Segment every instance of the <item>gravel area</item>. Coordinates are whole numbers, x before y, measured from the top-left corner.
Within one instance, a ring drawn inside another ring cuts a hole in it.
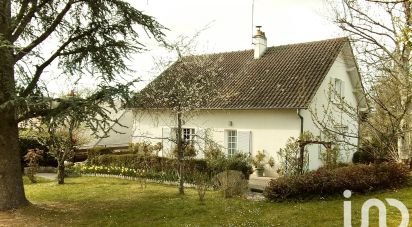
[[[249,191],[245,194],[245,198],[249,200],[256,201],[263,201],[267,199],[263,196],[263,194],[262,193]]]

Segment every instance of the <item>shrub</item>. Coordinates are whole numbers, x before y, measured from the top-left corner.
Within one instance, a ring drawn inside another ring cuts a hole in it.
[[[218,144],[209,141],[207,145],[205,150],[204,151],[204,155],[206,160],[215,160],[220,158],[224,156],[224,155]]]
[[[265,151],[257,151],[257,153],[253,159],[252,158],[252,162],[256,169],[257,168],[263,168],[265,163],[264,164],[264,160],[266,156],[267,155],[263,152]]]
[[[339,194],[347,189],[356,192],[363,193],[380,189],[395,188],[401,186],[406,183],[410,172],[406,166],[392,163],[383,163],[378,165],[354,165],[332,169],[325,168],[321,168],[315,171],[312,171],[302,175],[283,177],[272,180],[265,189],[264,194],[270,201],[301,200],[330,195]]]
[[[242,172],[245,178],[248,179],[250,174],[253,173],[253,169],[250,163],[251,163],[250,158],[245,154],[239,153],[230,157],[226,157],[223,155],[217,155],[215,158],[207,160],[207,165],[212,175],[214,175],[223,171],[228,170],[234,170]]]
[[[182,146],[183,146],[183,157],[186,158],[194,158],[197,154],[197,152],[193,143],[189,142],[188,143],[184,142]],[[178,150],[177,146],[174,146],[172,153],[173,157],[178,157]]]
[[[360,150],[362,151],[357,151],[353,154],[352,161],[353,163],[358,164],[367,164],[375,162],[373,155],[368,151],[364,151]]]
[[[215,185],[219,190],[223,192],[223,194],[224,198],[228,198],[241,195],[247,190],[248,184],[248,183],[241,171],[228,170],[220,173],[216,175],[215,180],[214,178]]]
[[[149,156],[154,155],[158,155],[162,148],[162,144],[163,143],[159,142],[154,145],[148,142],[141,142],[139,143],[130,143],[129,145],[128,152],[133,154],[137,154]]]
[[[29,149],[27,153],[24,157],[24,159],[26,162],[28,167],[24,168],[28,171],[25,172],[29,179],[32,183],[36,183],[37,182],[34,175],[36,174],[39,166],[39,162],[42,158],[43,151],[39,149],[35,148],[37,149]]]
[[[49,153],[47,146],[44,145],[40,143],[38,139],[34,138],[19,138],[20,151],[22,167],[23,168],[28,164],[24,161],[24,157],[27,153],[29,149],[38,149],[43,150],[42,157],[39,161],[39,165],[42,166],[51,166],[55,167],[57,166],[57,162],[53,156]]]
[[[300,155],[299,138],[290,137],[287,141],[287,143],[284,148],[280,149],[278,153],[278,154],[280,158],[280,167],[279,172],[282,176],[286,176],[299,175],[300,173]],[[305,150],[304,155],[303,171],[306,171],[308,166],[308,154],[307,150]]]
[[[368,140],[363,141],[360,145],[360,151],[359,155],[360,155],[359,159],[360,163],[378,163],[388,161],[396,161],[398,156],[396,148],[397,147],[396,142],[396,137],[394,141],[393,137],[389,136],[379,138],[373,137]]]
[[[198,197],[200,202],[203,203],[204,201],[206,192],[211,185],[210,184],[210,177],[205,173],[199,172],[195,172],[194,175],[194,182],[196,186],[196,189],[198,193]]]
[[[98,147],[97,147],[87,150],[87,163],[90,165],[96,165],[96,159],[101,155],[111,154],[113,152],[109,149],[111,148]]]

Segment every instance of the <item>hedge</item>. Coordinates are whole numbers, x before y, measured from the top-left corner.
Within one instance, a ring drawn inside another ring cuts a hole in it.
[[[110,154],[105,155],[100,155],[90,159],[88,164],[93,166],[122,167],[137,170],[145,170],[145,177],[151,178],[153,179],[162,178],[166,175],[170,180],[174,179],[178,179],[177,166],[178,164],[176,159],[154,156],[149,157],[137,154],[122,154],[118,155]],[[236,157],[222,159],[211,163],[201,159],[187,159],[183,160],[184,166],[184,176],[186,182],[191,182],[195,180],[195,173],[202,173],[211,177],[218,173],[227,169],[241,171],[247,179],[253,170],[251,166],[247,161],[240,157]]]
[[[301,200],[324,197],[328,195],[340,194],[347,189],[356,192],[362,193],[382,189],[395,188],[401,186],[407,182],[409,175],[409,169],[404,165],[392,163],[384,163],[376,165],[354,165],[332,169],[323,168],[300,175],[296,176],[282,177],[270,181],[264,192],[265,197],[272,201]]]

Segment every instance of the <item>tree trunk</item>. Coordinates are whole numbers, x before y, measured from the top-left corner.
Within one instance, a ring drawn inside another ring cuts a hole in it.
[[[183,156],[182,135],[182,113],[178,112],[177,117],[177,127],[178,125],[177,132],[177,141],[178,159],[179,177],[179,194],[183,195],[184,193],[184,188],[183,169]]]
[[[399,70],[400,81],[402,82],[400,94],[401,107],[405,114],[403,114],[399,124],[398,141],[397,139],[399,161],[406,163],[410,160],[410,156],[409,131],[409,124],[408,119],[411,99],[410,101],[411,94],[410,96],[410,64],[409,64],[411,52],[411,48],[410,43],[406,43],[406,45],[401,47],[399,58],[400,65],[398,66]],[[406,1],[402,3],[404,12],[407,31],[407,37],[404,36],[405,40],[409,40],[410,28],[412,25],[411,10],[410,1]]]
[[[22,178],[22,174],[18,141],[18,128],[16,120],[16,112],[15,105],[10,103],[11,104],[1,107],[0,108],[0,210],[4,210],[16,208],[28,204],[24,191]],[[10,1],[0,1],[0,106],[15,98],[14,64],[13,54],[11,46],[9,30],[10,24]]]
[[[300,152],[299,159],[299,174],[303,174],[304,170],[304,159],[305,145],[300,144],[299,147],[299,154]]]
[[[18,130],[16,121],[14,111],[6,111],[0,110],[0,175],[0,210],[14,209],[28,204],[25,195],[23,186],[19,147],[18,142]],[[0,89],[0,96],[2,92],[2,89]]]
[[[404,117],[400,122],[398,136],[397,142],[398,150],[398,157],[399,157],[398,161],[401,162],[405,162],[409,157],[407,146],[405,129],[406,127],[406,121]]]
[[[397,143],[398,147],[398,161],[406,164],[410,157],[409,141],[408,137],[409,133],[409,128],[408,115],[409,117],[410,95],[409,65],[409,61],[410,49],[406,46],[400,59],[402,63],[402,67],[399,67],[399,80],[402,81],[400,92],[401,115],[402,117],[399,122],[398,131]]]
[[[58,161],[58,167],[57,176],[58,184],[64,184],[65,170],[64,161]]]

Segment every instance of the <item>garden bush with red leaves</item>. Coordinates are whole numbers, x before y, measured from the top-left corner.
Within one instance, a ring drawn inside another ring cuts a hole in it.
[[[391,189],[403,186],[407,182],[409,175],[409,169],[404,165],[393,163],[384,163],[376,165],[352,165],[333,169],[323,168],[300,175],[294,176],[282,177],[272,180],[265,189],[264,193],[265,197],[271,201],[301,200],[325,197],[324,196],[341,194],[345,190],[362,193],[384,189]]]

